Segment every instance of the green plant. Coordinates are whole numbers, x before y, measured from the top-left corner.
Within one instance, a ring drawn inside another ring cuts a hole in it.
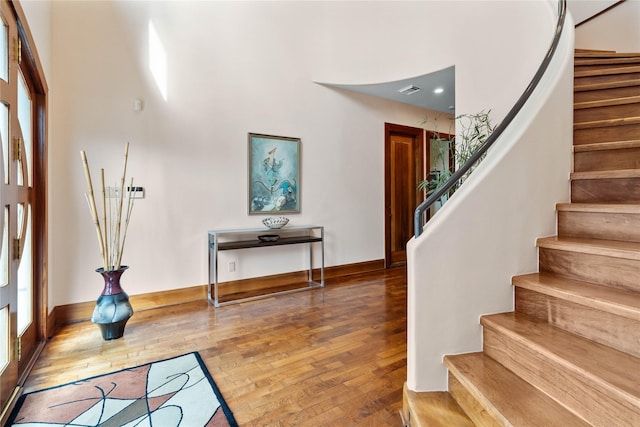
[[[440,137],[437,131],[436,136],[431,142],[438,144],[438,152],[435,163],[439,165],[448,165],[450,156],[453,157],[454,170],[444,167],[430,171],[429,176],[418,184],[418,189],[426,191],[426,195],[430,195],[445,184],[457,169],[469,161],[474,154],[484,143],[495,128],[489,115],[490,111],[484,111],[474,114],[463,114],[455,117],[457,123],[455,136],[451,139]],[[454,187],[453,191],[464,182],[485,156],[484,154],[475,162]]]

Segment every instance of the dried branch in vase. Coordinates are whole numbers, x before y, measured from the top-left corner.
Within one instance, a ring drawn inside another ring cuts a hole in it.
[[[124,245],[134,203],[133,190],[133,177],[126,189],[125,185],[129,147],[128,141],[125,148],[123,172],[120,181],[120,185],[109,188],[105,186],[105,180],[104,169],[101,169],[100,176],[101,180],[102,202],[101,219],[96,203],[90,169],[85,150],[81,153],[88,190],[85,195],[96,230],[104,271],[120,270]],[[115,203],[110,202],[114,197],[115,190]],[[127,199],[126,208],[124,201],[125,197]]]

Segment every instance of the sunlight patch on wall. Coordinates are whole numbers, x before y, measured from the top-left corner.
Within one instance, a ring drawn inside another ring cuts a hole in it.
[[[164,100],[167,101],[168,97],[167,90],[167,58],[165,49],[152,22],[149,20],[149,67],[158,88],[159,89]]]

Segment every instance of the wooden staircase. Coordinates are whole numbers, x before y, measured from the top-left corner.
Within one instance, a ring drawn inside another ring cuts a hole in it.
[[[597,51],[575,51],[574,135],[574,171],[571,175],[571,203],[557,204],[558,236],[538,238],[539,272],[515,277],[515,312],[482,316],[483,352],[444,357],[449,373],[449,393],[417,393],[404,389],[403,419],[409,426],[640,426],[640,55]]]

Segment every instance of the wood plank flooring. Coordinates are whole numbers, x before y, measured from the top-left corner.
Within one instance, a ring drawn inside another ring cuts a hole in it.
[[[88,321],[62,327],[48,343],[25,384],[25,391],[31,391],[194,351],[200,353],[240,426],[401,426],[399,411],[402,406],[402,390],[406,377],[406,271],[400,268],[328,280],[325,288],[228,306],[215,309],[203,301],[135,313],[128,324],[123,339],[103,342],[97,327]]]

